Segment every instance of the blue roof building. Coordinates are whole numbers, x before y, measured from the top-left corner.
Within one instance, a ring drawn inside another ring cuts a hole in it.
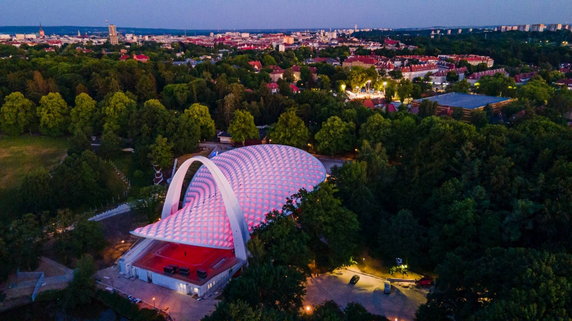
[[[484,108],[486,105],[490,105],[495,108],[495,105],[504,104],[512,101],[512,98],[467,94],[453,92],[421,99],[417,100],[417,102],[421,102],[423,100],[428,100],[436,102],[439,106],[444,107],[453,107],[467,109],[472,110]]]

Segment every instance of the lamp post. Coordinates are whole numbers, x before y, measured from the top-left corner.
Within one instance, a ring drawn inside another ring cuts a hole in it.
[[[154,297],[152,297],[153,305],[154,309],[156,309],[155,300],[157,299]]]

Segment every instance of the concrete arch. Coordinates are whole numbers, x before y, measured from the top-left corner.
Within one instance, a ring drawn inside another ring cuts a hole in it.
[[[163,219],[175,213],[179,210],[179,202],[181,195],[183,183],[187,172],[191,165],[197,161],[203,164],[209,171],[213,177],[216,185],[221,194],[229,221],[233,236],[235,254],[237,258],[245,260],[247,259],[246,243],[249,238],[248,228],[243,214],[242,209],[230,184],[220,169],[208,158],[201,156],[195,156],[183,162],[172,179],[165,200],[162,212],[162,219]]]

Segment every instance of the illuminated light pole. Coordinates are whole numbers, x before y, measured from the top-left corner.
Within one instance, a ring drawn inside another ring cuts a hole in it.
[[[154,297],[152,298],[153,304],[154,309],[156,309],[155,300],[157,299]]]

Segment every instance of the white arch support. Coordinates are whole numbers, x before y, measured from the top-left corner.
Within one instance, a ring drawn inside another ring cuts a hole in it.
[[[234,248],[236,257],[243,260],[247,259],[246,243],[249,238],[249,234],[246,222],[241,208],[237,198],[230,184],[224,175],[214,162],[207,158],[202,156],[195,156],[183,162],[172,179],[165,200],[162,212],[162,220],[179,211],[179,203],[181,196],[182,186],[184,182],[187,171],[192,164],[197,161],[203,164],[209,171],[213,177],[216,185],[221,194],[229,221],[233,236]]]

